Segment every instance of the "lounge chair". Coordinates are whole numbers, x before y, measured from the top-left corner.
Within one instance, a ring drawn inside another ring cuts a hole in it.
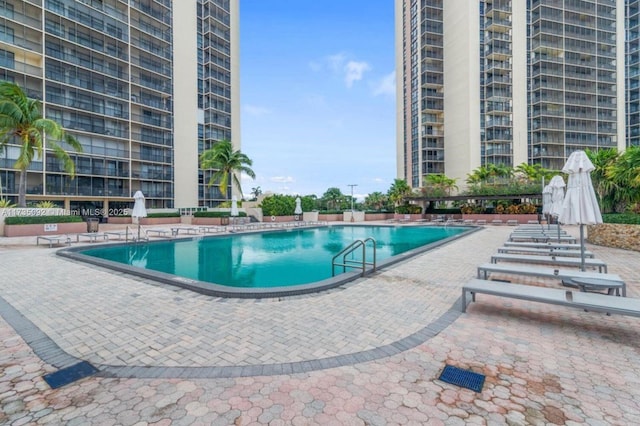
[[[560,242],[569,243],[575,244],[577,240],[575,237],[565,235],[561,235],[558,239],[558,236],[552,236],[548,234],[514,234],[512,233],[509,238],[509,241],[532,242],[556,242],[559,240]]]
[[[532,266],[508,264],[483,263],[477,267],[477,278],[488,279],[492,273],[496,273],[512,275],[532,276],[544,278],[551,278],[561,280],[568,280],[577,277],[607,279],[605,280],[624,282],[617,274],[602,273],[593,271],[582,271],[573,269],[555,268],[548,268],[537,266]]]
[[[50,249],[55,244],[61,244],[70,245],[71,243],[71,238],[67,235],[52,235],[48,236],[37,236],[36,242],[38,246],[41,239],[48,242]]]
[[[507,262],[539,264],[545,264],[559,266],[568,266],[581,267],[583,259],[558,256],[525,255],[509,254],[502,254],[498,253],[491,256],[491,263],[497,263],[501,261]],[[603,260],[588,258],[584,260],[584,266],[591,268],[598,268],[599,272],[607,272],[607,265]]]
[[[523,255],[515,254],[500,253],[492,255],[491,260],[492,263],[497,263],[501,261],[507,262],[541,264],[545,264],[559,266],[571,266],[582,267],[582,260],[578,258],[550,255],[551,256],[537,255]],[[607,264],[603,261],[598,259],[588,258],[584,260],[584,267],[597,268],[601,272],[607,272]]]
[[[499,253],[524,254],[541,255],[554,256],[577,257],[581,257],[581,251],[579,250],[560,249],[550,248],[541,248],[519,247],[505,246],[497,249]],[[584,252],[585,257],[589,258],[593,258],[595,257],[593,253],[589,251]]]
[[[640,317],[640,300],[635,298],[615,297],[594,293],[567,291],[566,290],[519,284],[505,283],[475,279],[462,286],[461,311],[465,313],[467,306],[467,294],[470,293],[474,302],[478,293],[491,295],[565,306],[591,311],[633,316]]]
[[[560,243],[554,242],[552,241],[536,243],[538,242],[522,242],[506,241],[503,246],[512,247],[519,247],[540,248],[557,249],[576,250],[580,250],[581,246],[580,244]]]
[[[177,236],[181,233],[183,233],[189,235],[194,235],[198,233],[198,228],[194,227],[172,227],[171,230],[172,236]]]

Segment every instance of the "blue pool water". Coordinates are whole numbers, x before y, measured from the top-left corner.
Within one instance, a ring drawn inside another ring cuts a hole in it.
[[[415,226],[396,227],[392,226],[332,226],[326,227],[290,230],[286,231],[240,234],[179,240],[168,240],[143,243],[100,247],[81,251],[82,254],[110,261],[178,276],[193,280],[240,288],[265,288],[300,285],[324,280],[332,276],[332,258],[344,248],[357,239],[375,238],[377,246],[377,262],[437,241],[457,235],[468,229],[451,227]],[[372,261],[372,252],[370,244],[367,248],[367,260]],[[343,268],[336,268],[336,273],[341,273]]]

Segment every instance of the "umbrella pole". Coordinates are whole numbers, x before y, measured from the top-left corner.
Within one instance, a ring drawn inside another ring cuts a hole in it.
[[[557,224],[556,222],[557,229],[558,243],[560,243],[561,239],[560,234],[561,236],[559,222],[557,221],[556,220]]]
[[[581,271],[585,271],[585,256],[584,235],[584,228],[583,230],[584,225],[580,224],[580,234],[581,248],[580,246],[581,254]]]
[[[138,233],[137,242],[141,241],[140,240],[140,236],[141,228],[140,222],[138,222]]]

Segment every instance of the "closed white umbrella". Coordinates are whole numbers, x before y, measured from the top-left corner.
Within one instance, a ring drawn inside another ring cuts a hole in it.
[[[591,179],[590,172],[595,169],[594,165],[589,159],[584,151],[576,151],[571,154],[561,172],[567,173],[568,177],[567,190],[562,207],[562,210],[558,219],[562,224],[575,224],[580,225],[581,265],[581,270],[585,271],[584,260],[585,260],[584,225],[595,224],[602,223],[602,218],[597,200]]]
[[[137,218],[138,228],[138,242],[140,239],[140,218],[147,217],[147,213],[145,205],[145,200],[144,196],[142,192],[138,190],[134,195],[134,206],[131,214],[133,218]]]
[[[295,200],[296,205],[295,208],[294,213],[295,215],[299,215],[303,213],[301,205],[301,198],[299,197],[298,196]]]
[[[559,217],[561,213],[565,195],[564,191],[565,183],[562,177],[556,174],[551,180],[549,184],[552,192],[551,196],[551,200],[550,215],[557,218]],[[558,235],[558,242],[560,242],[560,228],[558,223],[557,227]]]

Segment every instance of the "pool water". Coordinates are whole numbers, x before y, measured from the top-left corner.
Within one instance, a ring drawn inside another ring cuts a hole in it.
[[[376,242],[377,262],[449,237],[465,232],[466,228],[423,226],[333,226],[273,232],[239,234],[121,245],[82,250],[82,254],[150,270],[157,271],[199,281],[240,288],[265,288],[300,285],[319,281],[332,277],[332,258],[355,240],[373,237]],[[367,260],[372,262],[371,244],[367,244]],[[343,272],[343,268],[338,267],[335,274]],[[358,249],[355,259],[362,258]]]

